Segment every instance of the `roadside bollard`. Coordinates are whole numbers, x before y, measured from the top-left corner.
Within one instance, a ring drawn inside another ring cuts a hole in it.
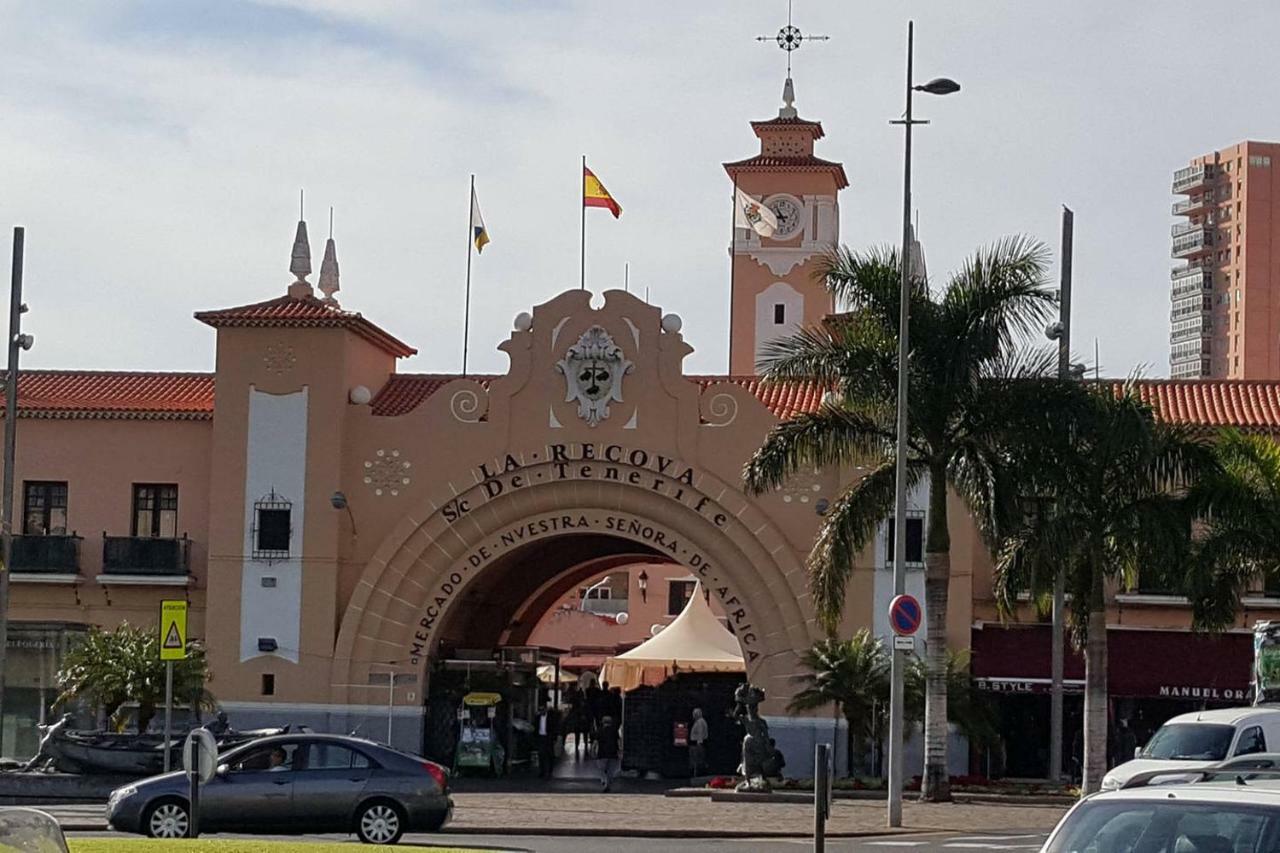
[[[814,779],[814,853],[825,853],[825,823],[829,814],[831,782],[829,772],[829,744],[818,744],[815,746]]]

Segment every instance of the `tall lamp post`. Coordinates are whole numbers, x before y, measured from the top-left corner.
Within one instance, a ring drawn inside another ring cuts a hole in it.
[[[22,227],[14,227],[13,243],[7,372],[5,378],[4,464],[3,476],[2,519],[0,523],[0,538],[3,542],[0,557],[0,720],[3,720],[4,686],[7,670],[7,644],[10,568],[12,551],[16,432],[17,397],[20,353],[31,348],[34,338],[21,332],[21,316],[28,308],[22,301],[22,290],[25,232]]]
[[[906,463],[908,452],[908,376],[910,300],[912,283],[911,258],[911,185],[912,127],[929,122],[913,119],[912,98],[914,90],[943,96],[960,90],[959,84],[948,78],[936,78],[920,86],[913,85],[913,22],[909,22],[908,31],[905,117],[890,123],[903,125],[905,132],[903,230],[900,263],[901,270],[898,363],[898,396],[896,442],[894,553],[893,579],[895,597],[906,592]],[[905,652],[895,648],[891,660],[888,825],[897,828],[902,822],[904,694]]]

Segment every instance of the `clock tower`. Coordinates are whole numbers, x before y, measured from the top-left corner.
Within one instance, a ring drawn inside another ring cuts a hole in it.
[[[786,78],[782,105],[777,118],[750,123],[760,142],[760,153],[747,159],[723,164],[738,190],[770,207],[777,219],[777,229],[767,237],[748,227],[736,227],[731,251],[732,269],[729,372],[734,375],[755,374],[761,350],[770,342],[790,334],[802,326],[815,325],[834,310],[833,300],[821,281],[814,279],[816,267],[824,252],[836,246],[839,238],[838,192],[849,185],[842,164],[814,156],[814,143],[824,135],[820,123],[799,118],[795,108],[792,79]]]

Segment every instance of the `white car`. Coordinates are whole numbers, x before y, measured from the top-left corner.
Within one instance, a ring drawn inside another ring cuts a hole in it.
[[[1168,782],[1191,781],[1190,773],[1210,767],[1225,759],[1248,754],[1280,751],[1280,707],[1251,706],[1247,707],[1210,710],[1179,715],[1167,721],[1137,753],[1134,759],[1119,765],[1104,776],[1100,787],[1103,792],[1120,789],[1134,776],[1160,770],[1169,770]]]
[[[1243,774],[1195,774],[1199,779],[1209,775],[1210,780],[1177,786],[1141,787],[1094,795],[1081,800],[1062,819],[1042,848],[1040,853],[1274,853],[1280,849],[1280,773],[1274,770]]]

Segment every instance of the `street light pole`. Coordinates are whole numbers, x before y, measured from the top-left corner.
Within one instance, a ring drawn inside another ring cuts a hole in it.
[[[1065,574],[1060,567],[1054,574],[1051,627],[1051,703],[1049,772],[1050,782],[1059,783],[1062,777],[1062,753],[1064,722],[1064,626],[1065,604]],[[1059,294],[1058,379],[1065,381],[1071,379],[1070,350],[1070,333],[1073,233],[1073,212],[1064,206],[1062,216],[1061,278]]]
[[[908,23],[905,114],[903,119],[890,122],[903,125],[905,130],[902,246],[900,256],[900,298],[897,412],[895,460],[895,506],[893,583],[895,597],[906,592],[906,517],[908,438],[908,379],[910,302],[913,276],[911,268],[911,193],[912,129],[915,124],[927,124],[927,120],[914,120],[912,108],[912,93],[917,90],[939,95],[950,94],[960,90],[958,84],[946,78],[937,78],[921,86],[913,86],[913,49],[914,21]],[[889,742],[888,826],[899,827],[902,823],[904,699],[905,652],[894,647],[891,659]]]
[[[5,379],[4,463],[3,478],[2,519],[0,523],[0,537],[2,548],[0,563],[0,721],[3,721],[4,689],[7,674],[7,646],[10,570],[12,550],[15,465],[17,396],[20,352],[31,347],[32,338],[21,333],[21,316],[27,308],[22,302],[22,292],[25,234],[23,227],[14,227],[13,244],[7,373]]]

